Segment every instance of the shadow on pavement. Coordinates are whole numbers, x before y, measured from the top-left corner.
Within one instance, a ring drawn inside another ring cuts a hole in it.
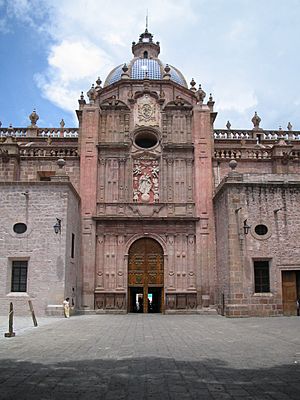
[[[283,365],[265,369],[245,369],[239,370],[228,367],[224,362],[217,359],[204,359],[200,361],[178,361],[171,358],[129,358],[117,360],[101,359],[45,364],[22,361],[2,360],[0,368],[0,399],[36,400],[103,399],[107,400],[136,399],[165,399],[179,400],[190,399],[255,399],[259,400],[278,399],[300,399],[300,364]]]

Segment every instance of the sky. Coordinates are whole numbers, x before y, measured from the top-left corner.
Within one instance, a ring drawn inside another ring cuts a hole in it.
[[[265,129],[285,128],[290,121],[294,130],[300,130],[300,0],[120,0],[0,0],[0,120],[3,126],[25,127],[30,124],[28,116],[35,107],[40,118],[37,124],[41,127],[58,127],[62,117],[67,127],[78,127],[76,112],[81,91],[87,92],[98,76],[104,81],[111,69],[132,59],[131,45],[145,29],[145,19],[148,11],[148,29],[161,44],[160,60],[175,66],[182,72],[188,83],[194,78],[207,94],[212,93],[218,114],[214,128],[225,128],[226,122],[230,121],[232,129],[252,129],[251,119],[256,110],[261,119],[261,127]]]

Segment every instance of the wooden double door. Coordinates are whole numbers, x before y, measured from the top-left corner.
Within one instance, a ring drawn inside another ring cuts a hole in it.
[[[282,292],[283,310],[283,314],[289,316],[293,315],[297,315],[297,307],[296,303],[297,299],[300,299],[300,270],[293,270],[291,271],[282,271]]]
[[[149,238],[142,238],[134,242],[129,249],[128,266],[128,311],[141,313],[162,312],[163,308],[163,297],[164,275],[163,250],[159,243],[153,239]]]

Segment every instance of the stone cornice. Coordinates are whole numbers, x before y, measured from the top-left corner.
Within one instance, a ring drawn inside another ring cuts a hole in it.
[[[212,201],[216,201],[225,191],[231,187],[235,187],[239,188],[244,187],[261,187],[265,188],[272,187],[277,187],[286,189],[289,188],[300,188],[300,178],[298,174],[263,174],[265,175],[257,174],[246,174],[232,173],[225,177],[217,187]]]
[[[56,182],[46,181],[29,181],[25,182],[19,181],[0,181],[0,188],[3,187],[10,187],[15,190],[18,187],[28,190],[32,187],[48,187],[46,186],[53,187],[57,186],[62,188],[64,187],[68,188],[72,192],[79,202],[81,202],[81,199],[78,193],[70,181],[60,181]]]

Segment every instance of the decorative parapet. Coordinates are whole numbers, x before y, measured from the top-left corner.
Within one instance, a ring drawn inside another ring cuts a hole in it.
[[[77,128],[64,128],[64,125],[59,128],[37,128],[37,137],[45,137],[66,138],[77,138],[79,129]],[[31,137],[31,128],[15,128],[10,126],[6,128],[4,127],[0,127],[0,137]]]
[[[254,148],[244,149],[238,148],[236,149],[232,148],[230,149],[215,149],[214,154],[214,158],[218,160],[226,159],[227,160],[236,159],[234,160],[243,159],[249,159],[256,160],[261,159],[270,160],[272,157],[272,149],[270,148],[258,148],[252,149]]]
[[[288,130],[290,131],[276,130],[263,130],[258,132],[251,130],[237,129],[231,130],[233,129],[214,129],[214,136],[215,140],[243,140],[252,139],[257,140],[257,134],[259,134],[262,140],[276,140],[280,139],[289,140],[300,140],[300,131],[294,131]]]
[[[288,140],[300,140],[300,131],[294,131],[290,130],[286,131],[282,130],[262,130],[258,132],[253,130],[234,130],[230,129],[214,129],[214,140],[247,140],[249,139],[256,140],[259,133],[261,140],[277,140],[281,139]]]
[[[19,151],[20,157],[29,158],[33,157],[36,158],[36,157],[43,158],[59,158],[68,159],[72,157],[78,157],[78,151],[77,146],[75,147],[59,147],[39,146],[37,147],[21,147]]]

